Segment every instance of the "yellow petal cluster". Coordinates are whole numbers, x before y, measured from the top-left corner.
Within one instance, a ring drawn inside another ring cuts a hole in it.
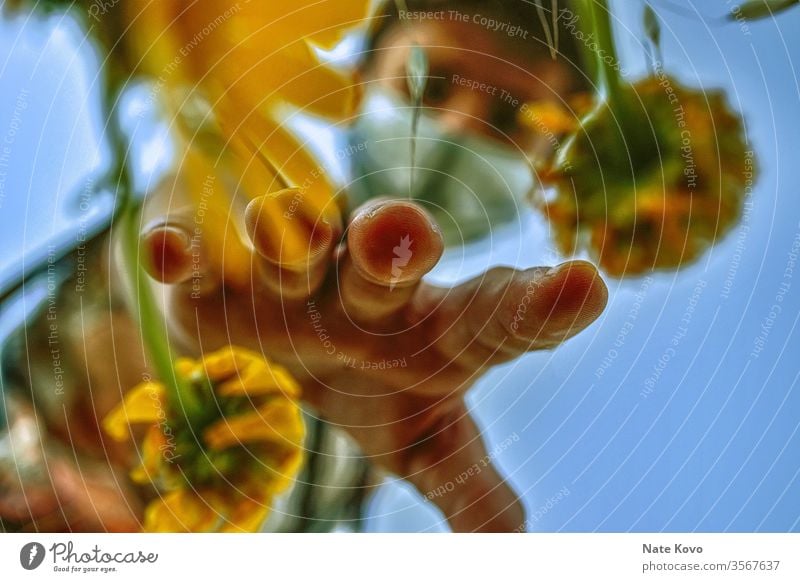
[[[267,516],[273,498],[291,484],[301,465],[304,434],[301,412],[296,400],[299,396],[299,388],[285,370],[268,362],[258,354],[237,347],[228,347],[197,361],[184,358],[176,361],[175,372],[203,403],[201,418],[186,419],[178,404],[167,400],[164,387],[156,382],[145,382],[128,392],[121,403],[105,418],[103,425],[107,435],[121,442],[132,437],[136,425],[145,425],[146,431],[139,447],[140,464],[130,474],[135,483],[154,485],[160,496],[146,507],[143,530],[152,532],[257,531]]]

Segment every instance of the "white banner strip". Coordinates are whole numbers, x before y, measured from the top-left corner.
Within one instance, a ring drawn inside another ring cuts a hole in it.
[[[340,581],[352,582],[376,580],[426,582],[436,580],[476,581],[515,580],[547,581],[714,580],[776,582],[800,580],[800,534],[539,534],[517,535],[391,534],[264,534],[239,535],[59,534],[4,534],[0,536],[0,580],[7,581],[70,579],[151,581],[176,580],[183,582],[224,580]]]

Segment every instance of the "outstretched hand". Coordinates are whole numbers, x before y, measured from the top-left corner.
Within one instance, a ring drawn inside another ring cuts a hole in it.
[[[373,200],[354,212],[346,226],[334,219],[322,218],[309,208],[295,190],[254,199],[247,207],[244,220],[252,246],[250,284],[236,287],[224,283],[209,261],[199,261],[204,266],[202,292],[197,294],[196,273],[198,243],[191,212],[170,211],[150,225],[143,234],[149,254],[149,271],[155,280],[166,285],[167,309],[174,331],[191,349],[204,353],[232,343],[254,349],[287,368],[302,386],[304,397],[326,420],[351,434],[369,459],[412,483],[440,507],[454,531],[520,531],[526,521],[518,498],[491,465],[485,446],[464,402],[465,393],[490,367],[512,360],[530,351],[552,348],[586,328],[602,313],[607,301],[607,289],[593,265],[577,260],[557,266],[527,269],[495,268],[472,280],[452,288],[436,287],[421,280],[440,259],[444,245],[438,228],[424,210],[410,201]],[[306,238],[303,260],[284,252],[283,237],[262,212],[266,204],[291,206],[288,223]]]

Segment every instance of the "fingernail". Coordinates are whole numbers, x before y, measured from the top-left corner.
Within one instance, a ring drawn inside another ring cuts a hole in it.
[[[248,204],[245,213],[245,222],[248,235],[261,256],[279,266],[294,270],[302,270],[334,244],[334,230],[328,217],[322,215],[309,205],[300,190],[286,190],[257,198]]]
[[[596,319],[605,307],[607,296],[607,290],[605,284],[594,266],[584,261],[569,261],[553,268],[545,273],[539,290],[537,303],[541,316],[547,319],[549,327],[562,328],[566,325],[580,330]]]
[[[187,280],[191,275],[192,264],[191,259],[191,240],[184,229],[167,223],[160,223],[148,228],[143,238],[148,251],[149,261],[146,266],[151,276],[164,283],[172,284]]]

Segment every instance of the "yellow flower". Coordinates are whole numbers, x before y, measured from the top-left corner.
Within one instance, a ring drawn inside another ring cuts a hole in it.
[[[578,123],[576,116],[559,103],[551,100],[541,100],[525,103],[520,109],[518,115],[519,120],[531,133],[547,136],[552,135],[557,136],[574,130]]]
[[[559,248],[568,255],[585,248],[613,276],[634,275],[657,269],[676,269],[689,264],[729,231],[739,218],[748,182],[755,173],[753,156],[745,144],[742,118],[730,110],[723,94],[718,91],[699,91],[686,88],[670,77],[660,75],[623,88],[629,104],[637,104],[626,118],[605,103],[591,112],[539,176],[546,190],[538,203],[550,222]]]
[[[186,418],[178,404],[167,400],[163,385],[155,382],[145,382],[128,392],[122,401],[104,420],[104,430],[115,440],[123,441],[129,438],[135,425],[148,425],[140,450],[141,464],[131,472],[131,479],[140,484],[152,483],[162,496],[152,501],[145,510],[144,530],[153,532],[202,531],[257,531],[267,516],[273,497],[291,484],[301,465],[304,433],[301,412],[296,400],[300,390],[286,371],[266,361],[257,354],[240,348],[228,347],[197,361],[182,358],[175,363],[175,372],[203,404],[200,418]]]
[[[288,1],[172,0],[49,0],[42,8],[70,7],[109,53],[101,58],[111,87],[119,91],[137,75],[150,80],[150,100],[156,98],[163,106],[177,143],[178,176],[186,180],[197,207],[202,208],[206,259],[222,272],[226,282],[242,286],[249,282],[249,258],[241,214],[248,200],[288,188],[299,188],[307,206],[332,219],[340,212],[334,198],[336,187],[320,163],[286,125],[287,118],[298,111],[331,123],[347,120],[355,109],[362,92],[351,71],[329,65],[321,55],[366,21],[371,0],[298,0]],[[282,226],[275,239],[282,240],[288,262],[309,252],[304,229],[283,218],[284,210],[278,202],[262,206],[262,216]],[[43,2],[6,1],[2,11],[41,7]]]
[[[126,75],[132,72],[148,77],[180,135],[178,158],[197,204],[202,204],[206,215],[204,226],[210,260],[217,262],[228,282],[247,284],[249,263],[241,222],[241,209],[248,200],[286,188],[300,188],[307,204],[321,213],[336,215],[340,211],[333,201],[336,188],[316,160],[285,124],[288,115],[298,111],[335,123],[350,117],[360,97],[359,86],[347,72],[328,65],[320,57],[320,50],[331,49],[367,16],[369,0],[309,0],[252,2],[161,0],[123,0],[96,24]],[[288,232],[275,234],[284,237],[283,246],[286,254],[308,253],[308,244],[299,228],[283,217],[284,209],[277,205],[262,209]],[[212,176],[213,188],[207,187]]]

